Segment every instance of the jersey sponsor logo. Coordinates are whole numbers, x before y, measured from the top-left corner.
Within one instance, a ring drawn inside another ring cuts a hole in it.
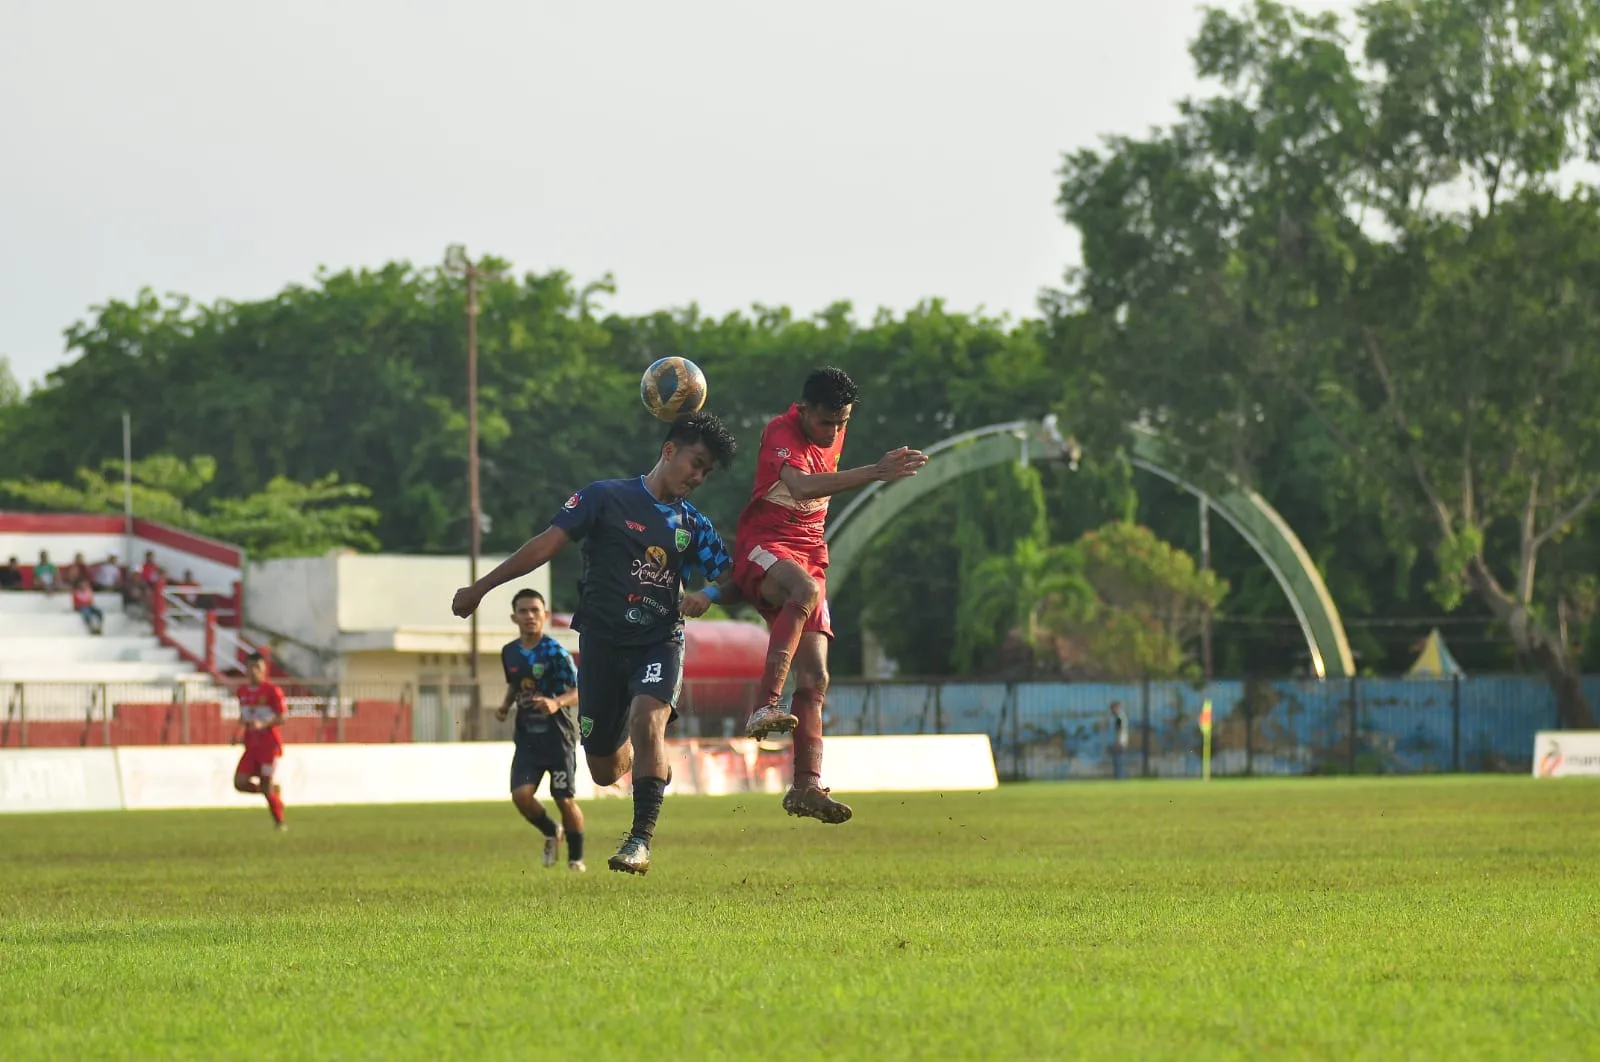
[[[692,539],[691,533],[686,529],[682,528],[677,528],[674,534],[674,541],[677,551],[682,552],[688,548],[691,543]]]
[[[631,593],[627,596],[629,603],[643,606],[662,616],[667,616],[671,614],[667,605],[645,595]]]
[[[639,533],[644,533],[646,529],[645,525],[628,519],[625,523],[628,528]]]
[[[581,491],[571,495],[562,508],[569,510],[575,509],[581,501]]]
[[[668,555],[663,547],[651,546],[647,548],[645,559],[633,562],[631,574],[641,585],[664,588],[670,588],[676,585],[678,578],[677,573],[668,568]]]
[[[774,451],[779,458],[786,459],[790,457],[790,450],[785,447],[777,447]]]
[[[627,609],[624,615],[625,620],[630,623],[637,625],[646,625],[651,622],[644,609],[636,605]]]

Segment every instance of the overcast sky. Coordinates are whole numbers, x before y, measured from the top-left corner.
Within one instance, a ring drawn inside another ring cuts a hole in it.
[[[1110,132],[1136,133],[1172,117],[1172,101],[1196,89],[1185,48],[1200,16],[1190,0],[813,0],[806,4],[717,0],[553,4],[542,0],[0,0],[0,348],[26,383],[66,360],[60,331],[98,302],[149,286],[202,299],[262,297],[327,267],[437,262],[452,241],[510,259],[520,270],[566,269],[583,282],[612,271],[620,289],[609,305],[625,313],[697,303],[715,313],[780,302],[807,314],[841,298],[865,315],[939,295],[957,308],[1030,316],[1040,289],[1057,283],[1076,246],[1052,206],[1059,155]]]

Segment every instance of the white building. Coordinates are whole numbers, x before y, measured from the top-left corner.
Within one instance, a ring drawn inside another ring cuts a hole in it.
[[[465,556],[420,556],[336,551],[320,557],[280,559],[251,563],[245,569],[244,609],[247,633],[256,641],[270,644],[283,667],[293,674],[352,683],[428,685],[465,680],[469,672],[469,622],[450,613],[454,591],[468,583],[469,562]],[[549,570],[543,569],[491,592],[478,609],[479,673],[488,686],[500,683],[500,647],[517,636],[510,602],[517,589],[533,588],[549,599]],[[566,627],[551,628],[547,632],[575,652],[578,635]],[[479,575],[492,570],[504,557],[480,557]]]

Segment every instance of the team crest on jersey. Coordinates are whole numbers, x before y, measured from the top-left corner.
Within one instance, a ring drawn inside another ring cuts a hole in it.
[[[790,455],[790,451],[784,447],[777,447],[774,452],[779,458],[787,459]]]
[[[562,508],[569,510],[575,509],[581,500],[581,492],[571,495]]]
[[[541,663],[532,665],[532,673],[535,679],[542,677],[545,672],[546,668],[544,664]]]
[[[674,541],[677,551],[682,552],[688,548],[691,542],[691,534],[687,529],[681,528],[676,528],[674,535]]]
[[[588,716],[580,716],[580,733],[583,738],[587,738],[591,735],[594,725],[594,721],[592,717]]]

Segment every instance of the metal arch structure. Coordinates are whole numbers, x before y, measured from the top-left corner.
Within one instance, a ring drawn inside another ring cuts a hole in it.
[[[1343,622],[1321,576],[1305,548],[1281,515],[1263,497],[1229,477],[1227,491],[1216,495],[1187,480],[1175,468],[1167,447],[1154,431],[1134,427],[1131,463],[1180,487],[1220,514],[1249,544],[1276,579],[1292,607],[1310,652],[1312,668],[1318,678],[1346,678],[1356,674]],[[868,545],[896,516],[936,489],[969,473],[1010,462],[1026,464],[1034,460],[1068,461],[1075,469],[1080,453],[1076,443],[1063,437],[1053,414],[1039,422],[1022,420],[992,425],[953,436],[927,448],[932,459],[918,476],[891,484],[874,483],[858,493],[833,521],[826,534],[830,556],[828,579],[830,591],[846,583]]]

